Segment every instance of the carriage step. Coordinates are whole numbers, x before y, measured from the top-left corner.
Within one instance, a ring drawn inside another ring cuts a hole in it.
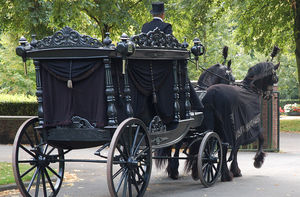
[[[107,143],[105,144],[98,149],[94,154],[94,155],[99,156],[104,158],[108,158],[105,156],[101,155],[101,151],[103,150],[111,144],[109,143]]]

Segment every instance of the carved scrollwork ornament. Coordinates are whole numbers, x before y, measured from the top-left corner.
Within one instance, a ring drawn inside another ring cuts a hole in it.
[[[149,129],[150,133],[158,132],[162,132],[166,131],[166,125],[164,125],[164,124],[159,116],[155,116],[152,120],[149,125]]]
[[[147,34],[143,33],[142,33],[138,35],[132,36],[130,40],[135,43],[138,47],[143,48],[159,48],[178,49],[183,48],[182,44],[180,44],[176,38],[171,34],[166,34],[158,29],[159,28],[157,28],[152,31],[149,31]]]
[[[53,36],[49,36],[41,40],[37,41],[36,46],[37,49],[51,48],[72,47],[91,47],[96,48],[103,47],[102,43],[96,39],[86,35],[82,35],[80,34],[76,31],[69,27],[65,27],[61,30],[56,32]]]

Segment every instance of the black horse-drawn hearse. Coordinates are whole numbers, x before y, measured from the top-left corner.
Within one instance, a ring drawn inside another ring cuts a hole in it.
[[[149,183],[152,165],[152,159],[169,159],[171,157],[153,154],[154,150],[169,147],[179,142],[185,142],[184,151],[186,158],[196,162],[198,177],[206,187],[213,185],[220,175],[222,163],[222,143],[217,133],[199,129],[203,119],[202,105],[188,78],[187,63],[191,58],[191,53],[187,49],[187,42],[180,44],[173,35],[167,35],[157,29],[148,33],[134,36],[129,39],[124,33],[115,47],[108,35],[102,42],[88,36],[82,35],[68,27],[50,36],[37,41],[34,37],[29,44],[24,38],[20,39],[21,44],[16,50],[17,54],[22,57],[24,62],[31,58],[35,66],[38,107],[38,116],[25,121],[18,130],[14,143],[13,158],[13,169],[16,182],[23,196],[56,196],[60,189],[64,176],[65,162],[94,162],[107,164],[107,183],[111,196],[143,196]],[[94,154],[99,159],[68,159],[64,156],[72,150],[92,147],[100,147]],[[197,39],[191,51],[197,59],[199,55],[203,54],[203,47]],[[198,149],[194,154],[189,153],[189,148],[200,142]],[[172,159],[185,159],[180,156]]]

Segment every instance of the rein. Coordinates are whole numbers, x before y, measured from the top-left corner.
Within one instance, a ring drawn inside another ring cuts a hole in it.
[[[209,73],[222,79],[230,83],[231,81],[217,74],[212,72],[205,68],[204,68],[200,65],[198,65],[201,69]],[[191,60],[188,61],[192,62],[195,66],[197,64]]]

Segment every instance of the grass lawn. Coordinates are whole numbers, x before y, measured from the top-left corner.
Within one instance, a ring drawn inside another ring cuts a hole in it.
[[[280,120],[280,131],[283,132],[290,132],[288,131],[296,132],[300,132],[300,119],[294,119],[292,120]]]
[[[0,185],[11,184],[11,183],[15,183],[15,181],[12,168],[12,164],[7,162],[0,162]],[[20,167],[20,171],[23,172],[25,172],[25,170],[29,169],[29,164],[22,164]],[[28,173],[24,178],[24,180],[29,181],[30,181],[31,178],[34,172],[33,170],[32,172]]]
[[[0,185],[4,185],[8,184],[15,183],[14,175],[13,174],[12,163],[4,162],[0,162]],[[25,172],[32,167],[31,165],[27,164],[21,164],[19,165],[19,169],[21,173],[21,174]],[[24,181],[30,181],[33,175],[35,170],[33,170],[30,172],[21,179]],[[47,169],[47,171],[50,177],[54,174],[53,173]]]

